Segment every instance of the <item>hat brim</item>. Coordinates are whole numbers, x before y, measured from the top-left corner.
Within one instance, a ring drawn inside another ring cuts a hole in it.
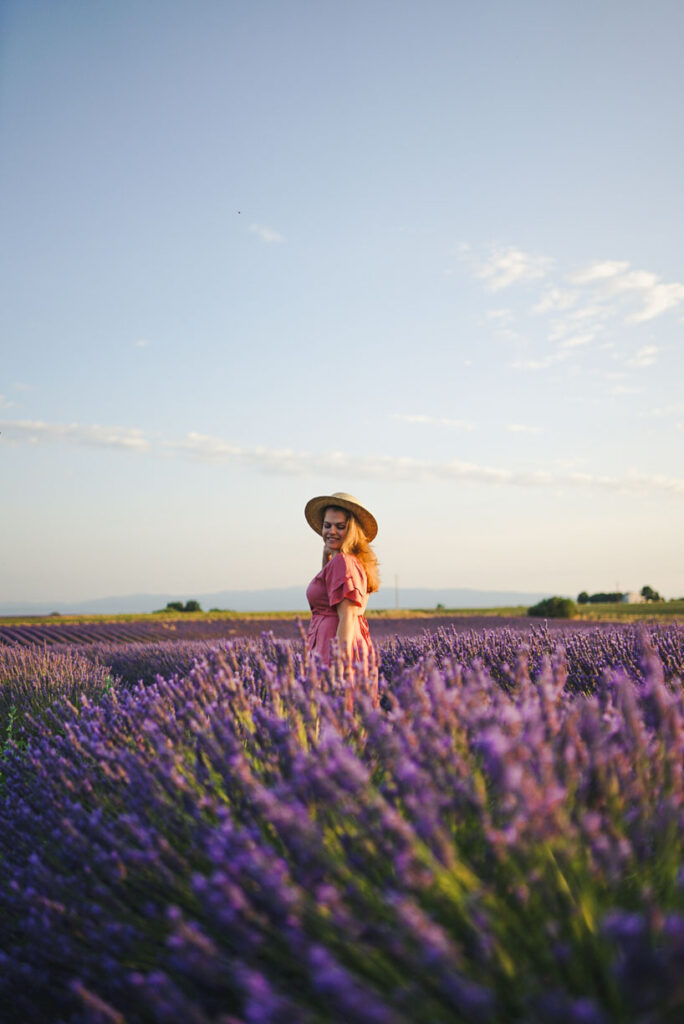
[[[314,497],[308,501],[305,507],[305,517],[312,529],[318,534],[322,534],[322,527],[325,510],[330,507],[340,507],[354,514],[361,526],[369,542],[374,539],[378,531],[378,524],[373,515],[365,508],[352,498],[341,494],[333,494]]]

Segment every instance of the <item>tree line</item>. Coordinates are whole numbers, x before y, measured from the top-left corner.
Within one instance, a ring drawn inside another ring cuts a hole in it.
[[[598,592],[590,595],[587,591],[582,591],[577,598],[578,604],[597,603],[614,603],[621,602],[627,594],[621,592]],[[643,586],[639,592],[646,602],[654,602],[663,600],[660,594],[650,586]]]

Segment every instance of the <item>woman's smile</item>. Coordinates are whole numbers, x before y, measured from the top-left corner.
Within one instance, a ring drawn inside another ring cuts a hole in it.
[[[342,512],[332,509],[328,509],[324,518],[322,529],[322,534],[325,545],[329,548],[338,548],[340,547],[347,532],[348,524],[347,518]]]

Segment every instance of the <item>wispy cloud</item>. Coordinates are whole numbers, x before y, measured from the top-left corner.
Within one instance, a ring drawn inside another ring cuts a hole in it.
[[[134,343],[135,347],[144,348],[149,346],[150,344],[149,340],[145,338],[138,338]]]
[[[591,331],[565,338],[560,343],[560,349],[570,349],[582,347],[591,343],[596,336],[594,331]]]
[[[354,456],[339,452],[314,455],[285,449],[243,448],[204,435],[192,434],[175,446],[177,451],[203,459],[223,461],[238,461],[245,465],[278,473],[303,474],[336,473],[351,477],[382,479],[410,479],[455,480],[477,484],[548,488],[577,487],[647,495],[657,492],[684,497],[684,478],[653,476],[631,472],[620,477],[604,476],[579,472],[553,473],[543,470],[519,471],[456,460],[443,463],[434,463],[401,456]]]
[[[614,397],[631,396],[642,394],[643,390],[642,388],[628,385],[618,384],[610,387],[608,392],[610,396]]]
[[[514,361],[510,364],[513,369],[518,369],[536,371],[546,369],[566,359],[571,355],[568,349],[559,349],[541,358],[533,358],[519,359]]]
[[[594,336],[602,330],[605,323],[616,315],[617,311],[605,305],[587,304],[551,321],[548,330],[548,340],[552,342],[562,339],[568,335],[577,332],[585,333],[590,330]]]
[[[650,271],[630,269],[630,264],[625,261],[606,261],[598,263],[594,263],[585,268],[570,274],[568,279],[576,285],[593,286],[595,294],[610,299],[623,298],[628,301],[636,299],[640,304],[640,308],[636,310],[622,308],[621,313],[625,323],[638,323],[653,320],[684,302],[684,283],[676,282],[662,282],[658,275]]]
[[[531,311],[536,314],[552,314],[572,309],[583,296],[590,296],[595,302],[583,314],[576,310],[573,315],[622,315],[625,322],[637,323],[651,320],[684,303],[684,282],[663,282],[657,274],[643,269],[633,269],[627,260],[598,260],[567,273],[562,283],[551,283],[545,287]],[[492,246],[486,256],[477,257],[466,245],[462,251],[475,276],[483,281],[490,290],[497,291],[519,283],[534,281],[548,276],[555,263],[553,258],[526,253],[513,246]],[[637,310],[616,306],[606,309],[604,304],[618,299],[637,300],[641,305]]]
[[[684,402],[680,402],[652,408],[642,413],[640,416],[652,418],[666,418],[673,416],[684,415]]]
[[[656,357],[660,350],[656,345],[647,345],[639,349],[631,358],[627,360],[627,365],[634,368],[644,368],[653,365],[656,361]]]
[[[0,394],[0,409],[7,409],[13,407],[15,403],[8,399],[6,399],[4,395]]]
[[[526,253],[514,246],[504,247],[493,247],[488,257],[483,261],[476,261],[474,265],[475,275],[486,282],[486,286],[492,291],[498,291],[516,284],[536,280],[545,276],[553,264],[553,260],[543,256]]]
[[[532,312],[536,314],[542,314],[552,312],[564,311],[570,308],[576,303],[578,296],[577,291],[570,291],[556,287],[550,287],[545,290],[540,299],[532,308]]]
[[[512,322],[514,318],[514,314],[512,310],[507,308],[499,308],[488,310],[485,315],[487,319],[499,325],[506,325]]]
[[[280,232],[270,227],[254,223],[249,226],[249,230],[257,235],[263,241],[270,244],[280,243],[286,240]]]
[[[596,261],[581,269],[573,272],[568,275],[568,279],[573,283],[579,285],[583,285],[610,280],[625,272],[629,268],[629,263],[625,261]]]
[[[641,271],[634,271],[616,279],[615,286],[616,291],[624,293],[631,293],[637,295],[643,303],[642,309],[630,314],[627,318],[628,322],[642,322],[649,321],[676,307],[684,301],[684,284],[678,282],[664,283],[654,274]]]
[[[520,322],[525,315],[522,311],[517,314],[518,331],[511,332],[512,310],[490,310],[485,315],[487,320],[495,325],[498,337],[518,345],[518,358],[511,364],[513,368],[534,371],[552,368],[560,359],[571,355],[576,366],[590,348],[595,352],[622,345],[622,338],[615,329],[622,324],[634,328],[654,320],[684,304],[684,282],[664,281],[653,271],[633,268],[627,260],[595,260],[566,273],[560,273],[553,260],[544,256],[531,255],[513,246],[506,247],[496,246],[478,254],[469,246],[462,246],[462,254],[472,273],[489,291],[512,290],[514,285],[540,281],[538,298],[526,310],[535,318]],[[653,364],[659,349],[653,345],[645,345],[625,361],[630,369],[642,369]],[[536,351],[526,351],[539,331],[538,322],[547,324],[546,347],[540,350],[540,341],[536,343]],[[601,344],[597,347],[592,344],[601,335]]]
[[[533,426],[515,423],[511,424],[507,424],[505,429],[509,432],[513,433],[532,434],[538,434],[542,432],[542,428],[538,426]]]
[[[460,419],[455,419],[418,414],[393,414],[393,418],[411,424],[436,425],[442,427],[464,431],[470,431],[474,430],[475,426],[471,421]]]
[[[0,421],[0,428],[11,443],[23,443],[35,445],[57,441],[63,441],[78,445],[112,448],[119,448],[134,451],[145,451],[151,447],[151,443],[140,430],[134,428],[112,427],[105,427],[98,425],[62,424],[47,423],[33,420],[21,420],[19,421]]]
[[[0,421],[3,443],[36,445],[53,442],[121,449],[132,453],[148,451],[160,456],[185,458],[238,466],[242,468],[277,475],[335,476],[348,479],[361,478],[380,480],[436,480],[508,487],[600,490],[646,496],[658,494],[684,498],[684,478],[642,474],[637,472],[614,476],[569,471],[551,472],[543,469],[524,471],[457,460],[434,462],[393,455],[360,456],[341,452],[309,453],[286,448],[270,448],[263,446],[243,446],[224,439],[192,432],[177,440],[152,441],[136,429],[73,424],[48,424],[41,421]]]

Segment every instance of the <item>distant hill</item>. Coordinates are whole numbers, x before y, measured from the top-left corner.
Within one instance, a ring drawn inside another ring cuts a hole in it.
[[[228,590],[211,593],[136,594],[70,602],[0,602],[0,615],[48,614],[55,611],[65,614],[83,613],[92,614],[147,613],[164,608],[170,601],[196,599],[204,611],[216,608],[240,612],[303,611],[307,608],[304,586],[252,590]],[[550,596],[551,592],[491,591],[466,588],[407,588],[399,590],[399,609],[434,609],[439,603],[446,608],[480,608],[523,605],[528,606]],[[368,608],[378,610],[395,608],[395,593],[393,587],[388,586],[372,597]]]

